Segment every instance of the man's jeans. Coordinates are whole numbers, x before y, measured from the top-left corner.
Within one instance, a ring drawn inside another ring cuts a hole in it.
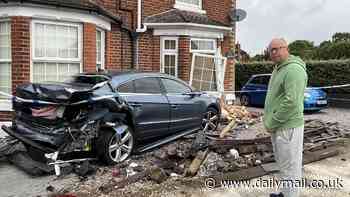
[[[280,171],[277,176],[278,180],[292,181],[296,180],[301,181],[302,175],[302,159],[303,145],[304,129],[304,125],[297,128],[290,129],[286,129],[278,130],[271,135],[272,142],[275,159]],[[286,185],[280,188],[285,197],[299,197],[301,188],[289,187]]]

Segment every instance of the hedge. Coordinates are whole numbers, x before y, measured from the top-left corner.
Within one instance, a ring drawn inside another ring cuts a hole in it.
[[[317,61],[306,61],[309,80],[308,86],[316,86],[314,87],[337,85],[350,84],[350,59],[346,60],[339,60]],[[252,62],[242,64],[238,63],[236,66],[236,86],[237,90],[241,89],[241,88],[247,81],[251,76],[255,74],[272,73],[273,67],[273,62]],[[346,94],[350,93],[350,87],[342,88],[330,90],[327,90],[327,92],[346,93]]]

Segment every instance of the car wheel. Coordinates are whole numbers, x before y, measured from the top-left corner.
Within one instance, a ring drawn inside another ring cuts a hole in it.
[[[214,134],[219,124],[219,117],[220,119],[218,112],[219,111],[212,107],[209,107],[205,113],[203,117],[201,128],[206,130],[205,133],[208,134]]]
[[[133,150],[135,144],[135,140],[133,132],[129,126],[122,134],[119,134],[114,131],[110,131],[110,130],[103,132],[102,130],[102,134],[100,137],[97,148],[97,151],[99,158],[109,165],[110,165],[122,162],[128,158],[131,154]]]
[[[248,95],[242,95],[240,98],[240,102],[242,106],[249,106],[250,104],[250,99]]]

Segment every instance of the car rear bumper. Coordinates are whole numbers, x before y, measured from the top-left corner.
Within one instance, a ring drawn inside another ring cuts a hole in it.
[[[48,147],[43,146],[24,136],[17,133],[13,127],[9,127],[4,125],[2,127],[3,131],[4,131],[9,135],[13,137],[14,137],[19,140],[25,144],[32,146],[40,150],[48,153],[53,152],[55,152],[55,150]]]

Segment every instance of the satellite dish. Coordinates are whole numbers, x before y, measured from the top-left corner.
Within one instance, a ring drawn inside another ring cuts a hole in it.
[[[232,9],[230,12],[230,17],[233,22],[237,22],[241,21],[245,19],[247,15],[247,12],[245,10],[241,9]]]

